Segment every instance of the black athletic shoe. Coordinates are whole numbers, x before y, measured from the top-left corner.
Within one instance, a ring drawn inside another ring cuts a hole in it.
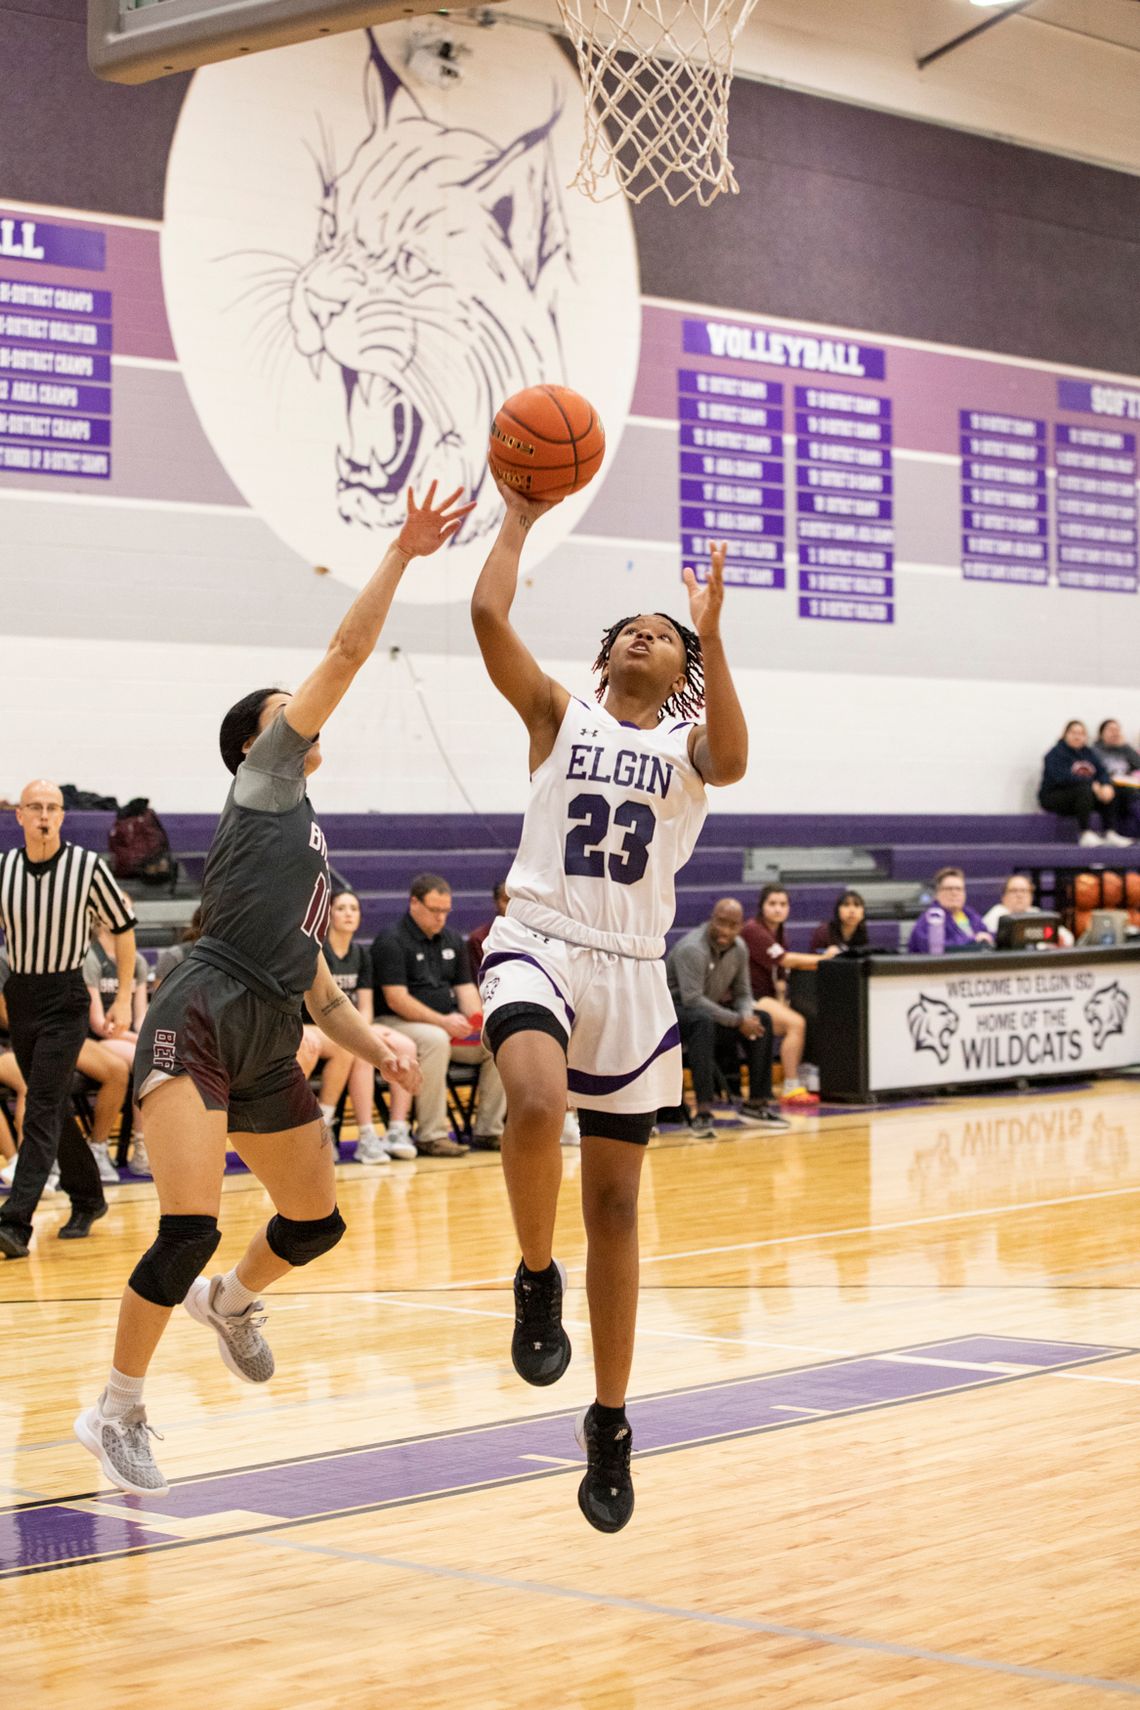
[[[58,1239],[73,1240],[87,1238],[94,1223],[107,1215],[108,1207],[105,1202],[101,1206],[89,1209],[81,1209],[74,1207],[68,1220],[58,1232]]]
[[[588,1467],[578,1489],[578,1505],[590,1524],[600,1531],[614,1533],[622,1529],[632,1517],[634,1506],[634,1492],[630,1469],[632,1434],[628,1421],[623,1418],[617,1426],[600,1426],[597,1422],[595,1408],[592,1404],[576,1422],[576,1435],[579,1445],[586,1452]]]
[[[512,1339],[512,1361],[517,1374],[530,1384],[539,1387],[553,1384],[563,1375],[571,1360],[571,1344],[561,1322],[563,1293],[567,1275],[561,1262],[555,1259],[547,1271],[537,1276],[526,1274],[521,1260],[514,1281],[516,1324]]]
[[[14,1227],[0,1223],[0,1253],[7,1259],[20,1259],[29,1257],[29,1244],[24,1238]]]

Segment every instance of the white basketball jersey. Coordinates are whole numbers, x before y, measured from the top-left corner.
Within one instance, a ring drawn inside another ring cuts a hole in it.
[[[664,937],[675,915],[675,874],[688,861],[707,813],[706,787],[687,754],[692,723],[666,720],[650,731],[621,723],[605,711],[572,697],[550,755],[535,772],[518,852],[507,880],[510,915],[535,930],[577,944],[649,959],[664,954]]]

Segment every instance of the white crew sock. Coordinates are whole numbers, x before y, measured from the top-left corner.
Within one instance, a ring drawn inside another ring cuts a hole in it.
[[[249,1290],[239,1281],[235,1269],[225,1274],[213,1302],[214,1310],[226,1316],[242,1313],[259,1298],[257,1292]]]
[[[106,1389],[100,1403],[100,1410],[106,1418],[121,1419],[134,1408],[141,1405],[144,1382],[144,1377],[130,1377],[111,1367]]]
[[[389,1122],[387,1132],[390,1137],[397,1135],[402,1136],[407,1135],[410,1131],[410,1125],[408,1119],[394,1119]]]
[[[378,1138],[377,1131],[372,1123],[360,1125],[358,1129],[358,1144],[367,1141],[373,1141]]]
[[[331,1128],[334,1122],[336,1113],[336,1105],[320,1104],[320,1110],[323,1121]]]

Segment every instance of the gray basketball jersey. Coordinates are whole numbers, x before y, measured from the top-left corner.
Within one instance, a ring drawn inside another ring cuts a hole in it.
[[[312,742],[294,732],[281,714],[256,739],[235,777],[207,857],[202,892],[203,959],[211,959],[210,950],[229,952],[231,970],[240,977],[242,970],[268,987],[295,996],[310,988],[328,925],[331,892],[326,843],[305,792],[304,764]]]

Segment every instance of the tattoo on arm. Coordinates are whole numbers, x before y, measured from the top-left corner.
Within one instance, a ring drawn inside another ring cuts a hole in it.
[[[327,1003],[321,1006],[319,1013],[323,1016],[327,1016],[340,1007],[341,1007],[348,1001],[345,995],[342,991],[337,991],[335,995],[331,997]]]

